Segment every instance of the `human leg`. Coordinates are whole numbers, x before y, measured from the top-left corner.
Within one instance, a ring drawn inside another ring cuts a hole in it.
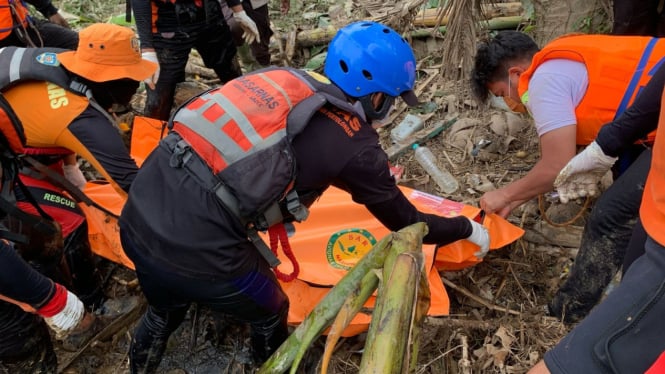
[[[130,346],[130,369],[132,374],[146,374],[155,373],[161,361],[166,348],[169,337],[182,322],[190,305],[189,301],[173,292],[173,282],[179,282],[176,275],[163,274],[158,268],[147,263],[135,262],[137,276],[143,292],[149,303],[148,309],[135,329]],[[120,234],[122,246],[128,251],[140,251],[141,249],[129,235],[121,230]]]
[[[193,43],[192,38],[189,34],[179,33],[165,33],[161,34],[153,34],[153,44],[156,51],[160,67],[160,75],[154,89],[146,88],[147,95],[144,110],[144,115],[148,117],[163,120],[168,120],[170,116],[173,105],[173,101],[177,84],[185,80],[185,69]]]
[[[625,276],[625,274],[633,262],[638,258],[644,254],[644,244],[647,238],[647,234],[644,228],[640,219],[635,224],[632,235],[625,254],[622,267],[622,276]]]
[[[550,351],[545,356],[545,362],[549,370],[554,373],[588,373],[603,372],[626,373],[643,373],[665,349],[665,326],[662,322],[662,317],[665,313],[665,247],[649,238],[645,245],[645,254],[636,260],[627,272],[625,277],[616,289]]]
[[[222,84],[240,76],[242,74],[236,58],[235,59],[237,50],[230,29],[222,17],[217,22],[208,26],[196,35],[195,47],[201,56],[206,67],[213,69],[218,76]]]
[[[603,291],[619,269],[624,257],[634,226],[639,214],[639,206],[651,159],[651,150],[645,150],[626,171],[598,199],[585,226],[579,250],[567,279],[557,292],[548,306],[551,314],[568,322],[575,322],[585,317],[601,298]]]
[[[255,21],[260,37],[260,41],[251,44],[250,47],[252,54],[257,62],[262,66],[269,66],[271,63],[271,57],[269,49],[270,39],[273,34],[273,32],[270,26],[269,10],[267,4],[255,9],[252,8],[250,1],[242,2],[245,9],[250,18]]]
[[[215,311],[230,315],[242,322],[247,322],[251,327],[251,343],[256,363],[263,363],[282,343],[288,336],[287,318],[289,305],[288,298],[282,289],[274,274],[264,260],[257,262],[255,268],[243,275],[227,281],[221,281],[207,287],[196,287],[200,291],[194,295],[199,302]],[[246,250],[256,250],[251,247]]]

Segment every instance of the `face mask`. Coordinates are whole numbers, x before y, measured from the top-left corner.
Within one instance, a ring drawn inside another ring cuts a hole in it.
[[[511,97],[510,96],[511,91],[512,93],[510,74],[508,77],[509,89],[509,91],[508,96],[503,96],[503,99],[507,107],[512,111],[518,113],[527,113],[527,110],[524,104],[520,101],[516,100]]]
[[[384,126],[390,123],[389,119],[390,115],[395,108],[396,107],[392,104],[386,113],[385,116],[379,119],[375,119],[371,120],[371,124],[372,128],[376,129]]]

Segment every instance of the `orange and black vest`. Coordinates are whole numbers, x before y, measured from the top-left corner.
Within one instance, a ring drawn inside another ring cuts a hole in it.
[[[656,135],[653,151],[651,166],[644,189],[642,201],[640,209],[640,216],[643,225],[648,235],[661,245],[665,247],[665,144],[665,131],[661,129]],[[661,106],[661,110],[659,120],[659,128],[665,125],[665,106]],[[661,100],[665,100],[665,90],[663,96]]]
[[[533,56],[531,65],[520,77],[518,90],[523,103],[527,103],[529,99],[528,92],[529,81],[534,73],[541,64],[551,59],[566,59],[584,63],[588,72],[588,87],[582,100],[576,108],[577,128],[577,145],[587,145],[595,139],[600,128],[620,115],[633,101],[636,96],[654,74],[661,63],[665,62],[665,39],[633,36],[585,35],[572,35],[561,37],[551,42]],[[649,137],[653,140],[653,134]]]
[[[178,148],[167,139],[163,140],[179,159],[172,163],[177,164],[182,163],[183,154],[188,148],[201,158],[218,183],[214,191],[230,210],[244,221],[266,228],[281,219],[268,217],[271,206],[287,197],[292,191],[296,168],[291,142],[304,128],[316,111],[328,103],[338,107],[349,113],[359,115],[340,89],[318,74],[290,68],[268,68],[237,78],[218,88],[213,89],[191,100],[178,109],[169,123],[170,128],[182,139]]]
[[[20,25],[26,26],[28,21],[28,9],[22,1],[18,0],[0,0],[0,39],[4,39],[12,32],[14,28]]]

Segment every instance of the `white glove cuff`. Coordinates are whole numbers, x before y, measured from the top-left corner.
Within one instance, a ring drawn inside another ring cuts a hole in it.
[[[612,167],[616,161],[618,157],[612,157],[605,154],[597,142],[595,140],[588,146],[590,154],[594,157],[604,166],[608,168]]]
[[[469,220],[472,227],[472,234],[466,239],[480,247],[479,251],[474,254],[476,257],[481,258],[485,256],[489,250],[490,241],[489,234],[486,228],[481,224],[470,219]]]
[[[85,314],[85,310],[83,304],[74,294],[67,290],[67,300],[63,309],[58,313],[51,317],[43,318],[47,324],[56,334],[56,338],[60,339],[64,338],[67,334],[79,324]]]

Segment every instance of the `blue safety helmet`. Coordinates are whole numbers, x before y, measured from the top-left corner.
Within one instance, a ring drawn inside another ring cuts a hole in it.
[[[368,117],[372,119],[383,118],[388,111],[396,96],[401,96],[407,104],[411,106],[418,105],[418,100],[413,91],[416,77],[416,61],[412,50],[408,42],[395,31],[389,27],[379,23],[370,21],[361,21],[350,24],[339,30],[329,45],[324,68],[325,75],[349,96],[360,100]],[[369,99],[370,94],[381,92],[388,95],[378,110],[374,108]]]

